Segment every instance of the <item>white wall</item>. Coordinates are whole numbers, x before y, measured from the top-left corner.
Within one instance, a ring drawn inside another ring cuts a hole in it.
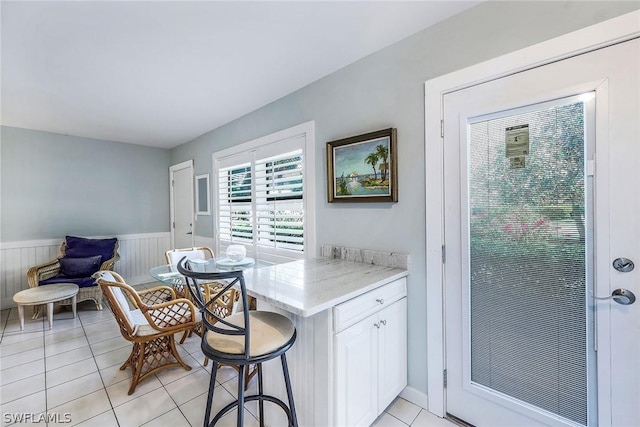
[[[0,242],[52,239],[62,239],[66,235],[88,236],[95,235],[115,235],[169,231],[169,150],[157,148],[2,126],[0,130],[0,191],[1,195],[0,218]]]

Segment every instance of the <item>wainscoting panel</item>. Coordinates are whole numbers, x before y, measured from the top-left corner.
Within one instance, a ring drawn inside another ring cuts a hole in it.
[[[162,264],[166,264],[165,253],[170,247],[170,237],[169,233],[155,233],[153,234],[143,234],[132,236],[123,236],[123,238],[119,238],[119,251],[121,259],[116,264],[115,271],[122,275],[127,282],[132,285],[151,282],[155,280],[149,274],[150,268]]]
[[[30,267],[41,264],[56,258],[60,255],[60,245],[64,238],[44,240],[0,243],[0,309],[15,307],[12,297],[18,291],[28,288],[26,273]],[[118,236],[120,260],[115,264],[115,271],[122,275],[129,284],[137,284],[153,282],[153,278],[148,273],[151,267],[166,263],[164,254],[170,245],[170,234],[166,233],[153,233]],[[90,236],[94,238],[102,238],[111,236]]]

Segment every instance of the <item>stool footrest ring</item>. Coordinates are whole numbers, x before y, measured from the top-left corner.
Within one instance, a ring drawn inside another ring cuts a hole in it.
[[[286,414],[289,422],[289,426],[293,425],[292,415],[287,405],[280,399],[270,395],[263,395],[258,394],[254,395],[245,396],[244,402],[255,401],[266,401],[274,403],[281,407]],[[227,405],[219,411],[209,424],[210,427],[212,427],[227,413],[234,408],[239,406],[239,400],[235,400]]]

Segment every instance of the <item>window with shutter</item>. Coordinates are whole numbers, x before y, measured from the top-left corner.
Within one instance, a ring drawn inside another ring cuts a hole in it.
[[[256,230],[257,234],[256,245],[300,251],[304,251],[304,217],[303,194],[303,166],[302,149],[265,159],[257,160],[255,166],[255,194]]]
[[[241,244],[246,245],[249,256],[272,261],[303,258],[309,244],[315,242],[313,210],[309,211],[309,193],[314,193],[309,188],[309,159],[307,155],[309,143],[309,133],[300,134],[299,128],[293,128],[297,133],[285,139],[279,134],[272,139],[265,137],[213,155],[217,194],[217,203],[215,223],[218,239],[218,251],[222,251],[230,244]]]
[[[223,168],[219,170],[219,182],[218,215],[219,234],[220,238],[233,242],[237,242],[252,243],[253,239],[252,179],[251,172],[251,164],[246,164]]]

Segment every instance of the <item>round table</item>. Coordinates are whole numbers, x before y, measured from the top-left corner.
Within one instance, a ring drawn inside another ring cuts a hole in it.
[[[58,301],[72,298],[72,304],[73,317],[76,318],[76,297],[79,290],[78,286],[74,284],[50,284],[27,289],[20,291],[13,296],[13,300],[17,305],[21,329],[24,330],[24,306],[29,305],[33,306],[47,304],[47,315],[49,323],[49,329],[53,328],[53,304]]]
[[[258,268],[271,265],[273,264],[262,260],[257,261],[252,258],[246,258],[243,260],[235,263],[225,258],[219,259],[215,259],[211,258],[206,260],[189,260],[192,270],[199,272],[218,273],[222,274],[237,271],[241,271],[250,268]],[[152,267],[149,272],[152,277],[163,283],[175,286],[179,286],[183,285],[183,276],[177,270],[176,265],[167,264],[158,266]]]

